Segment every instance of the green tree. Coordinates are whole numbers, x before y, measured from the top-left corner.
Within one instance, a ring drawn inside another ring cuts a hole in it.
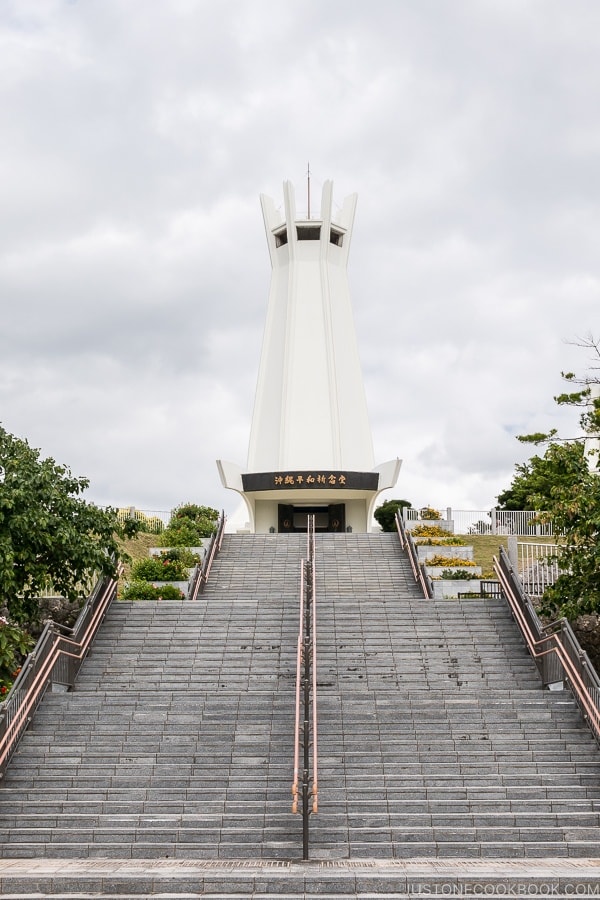
[[[21,663],[28,653],[33,649],[34,641],[30,635],[17,625],[12,624],[4,617],[0,617],[0,699],[7,693],[20,670]]]
[[[593,465],[584,454],[585,439],[600,436],[600,397],[590,387],[599,383],[595,373],[600,369],[600,342],[590,337],[579,345],[595,352],[596,365],[592,366],[592,376],[578,380],[572,372],[562,375],[572,385],[579,385],[580,389],[567,392],[554,398],[558,404],[581,409],[579,422],[583,435],[575,439],[561,439],[555,431],[522,436],[520,440],[535,444],[548,443],[544,457],[533,457],[528,464],[518,467],[513,486],[516,490],[513,498],[525,499],[533,509],[540,510],[539,519],[553,523],[555,532],[559,537],[556,558],[563,573],[551,587],[547,588],[542,601],[542,612],[550,616],[562,615],[573,620],[583,613],[600,613],[600,471],[597,459]]]
[[[559,615],[574,619],[580,615],[600,612],[600,476],[587,470],[576,476],[571,484],[562,483],[557,489],[550,507],[543,515],[553,522],[555,529],[562,537],[557,554],[559,565],[563,572],[554,584],[546,589],[542,603],[542,612],[553,617]]]
[[[87,479],[73,476],[69,468],[59,465],[52,459],[40,459],[40,452],[0,427],[0,605],[7,609],[12,620],[21,623],[37,620],[37,595],[49,585],[59,594],[73,600],[83,597],[82,586],[94,572],[111,575],[115,573],[119,551],[118,538],[124,534],[114,510],[104,510],[84,500],[81,495],[89,484]],[[125,525],[125,531],[129,534],[134,526]]]
[[[392,532],[396,530],[395,521],[395,517],[398,510],[405,507],[410,508],[412,504],[408,501],[403,499],[390,499],[382,503],[374,512],[374,517],[381,527],[383,532]]]
[[[559,488],[570,484],[587,470],[587,464],[585,459],[583,443],[574,441],[562,444],[552,443],[548,446],[543,456],[535,455],[527,462],[516,465],[511,486],[497,496],[498,508],[502,510],[546,510],[551,506]]]

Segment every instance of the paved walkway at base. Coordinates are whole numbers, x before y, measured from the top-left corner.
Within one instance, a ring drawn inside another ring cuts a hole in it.
[[[78,886],[78,896],[131,896],[157,895],[177,897],[248,897],[268,894],[273,897],[335,897],[504,896],[600,896],[600,859],[481,859],[426,859],[319,861],[304,862],[256,860],[224,861],[212,860],[50,859],[0,859],[0,897],[73,896],[73,887]],[[35,894],[41,888],[49,893]]]

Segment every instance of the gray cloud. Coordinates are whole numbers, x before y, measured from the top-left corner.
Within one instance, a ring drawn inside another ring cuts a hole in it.
[[[350,277],[377,457],[406,459],[396,493],[420,503],[488,508],[510,479],[513,464],[529,455],[513,434],[557,425],[572,433],[576,420],[551,402],[560,387],[560,369],[585,370],[585,354],[564,341],[598,328],[600,8],[591,0],[494,0],[341,2],[238,0],[224,6],[206,2],[135,0],[129,3],[13,0],[0,8],[0,186],[4,203],[0,223],[0,422],[91,481],[95,500],[162,510],[190,498],[232,509],[236,501],[219,486],[214,458],[245,459],[270,272],[257,195],[265,191],[281,203],[281,180],[295,180],[301,207],[306,163],[310,159],[315,192],[326,178],[334,178],[336,201],[357,190],[359,202],[350,261]]]

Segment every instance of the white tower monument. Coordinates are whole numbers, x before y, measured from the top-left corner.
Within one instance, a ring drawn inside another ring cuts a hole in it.
[[[239,492],[247,505],[247,531],[305,531],[307,514],[314,512],[318,529],[368,531],[377,494],[396,483],[400,465],[398,458],[375,468],[372,442],[349,293],[347,263],[357,195],[345,198],[339,217],[332,216],[332,181],[324,183],[319,218],[310,218],[310,181],[308,185],[308,210],[306,218],[297,218],[293,186],[284,182],[284,219],[271,198],[260,196],[272,268],[272,275],[246,468],[218,460],[223,485]]]

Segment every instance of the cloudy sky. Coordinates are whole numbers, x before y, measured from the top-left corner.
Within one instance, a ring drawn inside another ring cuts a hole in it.
[[[331,177],[336,201],[359,193],[349,275],[377,461],[399,456],[405,461],[394,495],[443,507],[486,510],[510,480],[514,464],[530,455],[514,434],[553,427],[574,434],[577,417],[556,408],[551,397],[561,390],[560,370],[586,371],[588,356],[570,342],[589,333],[600,336],[600,2],[584,0],[173,0],[0,0],[0,423],[91,482],[90,500],[162,511],[188,499],[234,510],[237,496],[220,487],[215,458],[245,462],[270,275],[270,268],[258,197],[262,191],[282,201],[282,180],[291,179],[302,192],[309,160],[316,192]]]

